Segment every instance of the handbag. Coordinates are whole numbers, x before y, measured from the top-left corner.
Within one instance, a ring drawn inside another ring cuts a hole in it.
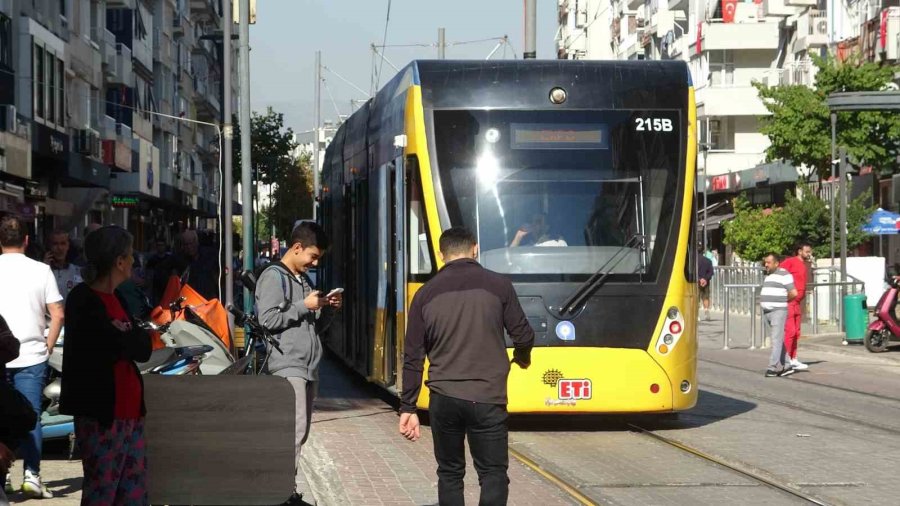
[[[33,407],[26,397],[16,390],[2,378],[0,378],[0,415],[0,442],[11,448],[15,448],[21,440],[25,438],[29,432],[35,428],[37,421],[37,416]]]

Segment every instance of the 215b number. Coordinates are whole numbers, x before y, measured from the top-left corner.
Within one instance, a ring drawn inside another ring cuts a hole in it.
[[[665,118],[635,118],[635,125],[636,131],[645,131],[668,132],[673,131],[673,123],[671,119]]]

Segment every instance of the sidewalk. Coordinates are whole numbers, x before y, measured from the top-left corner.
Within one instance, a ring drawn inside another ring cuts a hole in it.
[[[842,355],[866,362],[888,365],[900,365],[900,343],[883,353],[871,353],[860,342],[843,345],[844,334],[835,326],[819,325],[819,334],[811,335],[811,325],[805,323],[802,327],[802,332],[799,348],[805,352],[810,351]],[[701,309],[698,333],[699,344],[702,349],[722,349],[724,342],[724,313],[717,311],[710,311],[711,321],[705,321]],[[750,349],[750,316],[732,314],[729,318],[729,339],[728,348],[733,349]],[[755,323],[757,332],[756,345],[760,345],[760,323],[758,319]]]
[[[420,441],[408,442],[398,432],[398,415],[390,405],[378,397],[375,388],[351,377],[343,367],[330,359],[324,361],[320,376],[321,389],[316,403],[311,434],[301,457],[301,466],[307,478],[309,486],[319,505],[437,504],[436,470],[430,428],[423,425]],[[510,485],[509,505],[545,505],[574,504],[567,495],[511,456],[509,469]],[[467,504],[477,504],[479,492],[477,475],[469,460],[465,482]],[[304,499],[311,502],[305,492]]]

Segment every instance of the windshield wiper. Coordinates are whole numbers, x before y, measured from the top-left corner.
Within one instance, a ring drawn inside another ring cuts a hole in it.
[[[634,247],[638,247],[640,255],[643,255],[645,241],[645,236],[636,234],[626,241],[590,278],[577,288],[573,294],[565,301],[560,309],[560,315],[573,314],[577,308],[581,306],[592,293],[604,283],[607,278],[611,275],[616,267],[633,251]]]

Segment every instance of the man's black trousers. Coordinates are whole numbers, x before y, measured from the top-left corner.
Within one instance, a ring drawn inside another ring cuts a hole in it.
[[[463,485],[466,465],[464,441],[467,436],[475,468],[478,474],[481,493],[479,505],[483,506],[506,505],[508,495],[508,447],[507,410],[505,405],[480,403],[444,396],[431,391],[430,396],[429,413],[434,443],[435,454],[438,465],[438,483],[439,505],[444,506],[464,506]]]

